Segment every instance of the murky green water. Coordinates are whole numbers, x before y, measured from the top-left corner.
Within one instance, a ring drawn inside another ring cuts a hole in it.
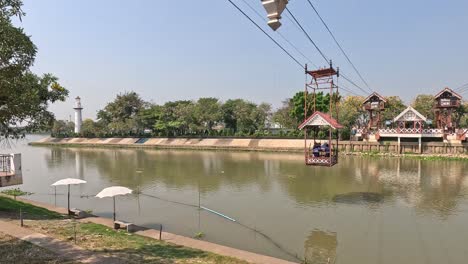
[[[84,209],[92,209],[95,214],[110,217],[112,213],[112,200],[87,197],[110,185],[123,185],[142,192],[139,196],[119,197],[117,201],[117,218],[152,227],[163,225],[164,230],[188,236],[203,231],[205,240],[290,260],[307,258],[308,263],[340,263],[372,264],[377,263],[468,263],[468,162],[448,161],[423,161],[408,159],[399,159],[344,157],[337,166],[330,168],[305,167],[301,154],[196,151],[33,147],[18,142],[13,148],[23,154],[23,189],[36,193],[30,198],[66,207],[66,196],[53,196],[54,190],[50,185],[59,178],[76,177],[89,181],[86,185],[72,188],[72,206]],[[233,222],[205,210],[198,210],[199,199],[201,205],[237,220]],[[65,188],[58,188],[58,193],[65,194]]]

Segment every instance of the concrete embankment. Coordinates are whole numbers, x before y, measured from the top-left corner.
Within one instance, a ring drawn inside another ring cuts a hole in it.
[[[30,145],[51,145],[74,146],[101,147],[110,147],[163,148],[196,149],[225,149],[236,150],[259,151],[277,151],[300,152],[304,151],[304,140],[300,139],[259,139],[237,138],[56,138],[48,137],[32,143]],[[420,147],[417,142],[401,142],[398,146],[398,142],[373,142],[351,141],[338,141],[340,151],[349,153],[358,152],[369,152],[399,154],[438,154],[459,155],[468,154],[468,143],[457,144],[453,144],[438,142],[423,142]],[[313,140],[309,140],[307,144],[313,143]]]

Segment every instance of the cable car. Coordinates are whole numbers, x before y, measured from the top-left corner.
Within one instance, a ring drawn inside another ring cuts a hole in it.
[[[304,97],[304,117],[306,117],[303,123],[299,125],[299,129],[304,131],[304,146],[305,164],[311,166],[326,166],[330,167],[338,163],[338,133],[332,133],[344,127],[337,121],[339,110],[337,104],[339,99],[338,84],[339,70],[334,70],[330,61],[330,67],[311,71],[307,71],[307,64],[305,68],[306,78]],[[328,106],[320,112],[316,107],[317,92],[321,90],[328,91],[330,102]],[[319,130],[325,131],[327,135],[325,139],[318,139],[317,136]],[[313,105],[311,115],[307,117],[307,110],[311,102]],[[312,102],[307,101],[308,95],[310,89],[312,93]],[[312,130],[312,139],[307,138]],[[310,75],[311,79],[309,83],[308,79]]]

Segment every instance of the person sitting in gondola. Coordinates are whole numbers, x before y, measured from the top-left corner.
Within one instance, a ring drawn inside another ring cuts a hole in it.
[[[321,150],[324,152],[325,156],[326,157],[330,157],[330,148],[328,143],[326,142],[322,145]]]
[[[319,157],[320,153],[321,147],[319,143],[314,143],[313,150],[312,150],[314,158],[315,157]]]

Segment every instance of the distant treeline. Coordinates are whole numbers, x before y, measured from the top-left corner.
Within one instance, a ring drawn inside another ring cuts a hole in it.
[[[74,136],[89,137],[285,137],[294,138],[303,137],[302,131],[298,131],[297,127],[304,119],[304,92],[298,92],[293,97],[284,100],[281,107],[273,111],[269,103],[256,104],[242,99],[230,99],[224,102],[216,98],[200,98],[196,101],[186,100],[172,101],[161,105],[145,102],[136,92],[128,92],[119,95],[98,112],[96,121],[89,119],[84,120],[82,126],[80,135],[73,133],[74,123],[56,119],[52,128],[52,135],[56,137],[70,137]],[[315,95],[308,94],[308,102],[315,102],[316,110],[328,112],[330,101],[338,106],[338,111],[333,112],[333,116],[338,116],[339,122],[345,127],[340,133],[341,139],[349,139],[351,128],[355,126],[364,126],[368,120],[367,112],[362,109],[363,96],[335,96],[331,98],[328,94],[319,93]],[[384,120],[391,120],[407,107],[398,96],[388,96],[386,107],[382,114]],[[432,109],[433,99],[432,95],[418,95],[413,102],[412,106],[431,120],[434,115]],[[467,114],[468,106],[466,101],[455,114],[454,118],[462,125],[468,126]],[[312,113],[312,104],[308,104],[307,116]],[[318,137],[324,138],[326,134],[322,131],[318,131]]]

